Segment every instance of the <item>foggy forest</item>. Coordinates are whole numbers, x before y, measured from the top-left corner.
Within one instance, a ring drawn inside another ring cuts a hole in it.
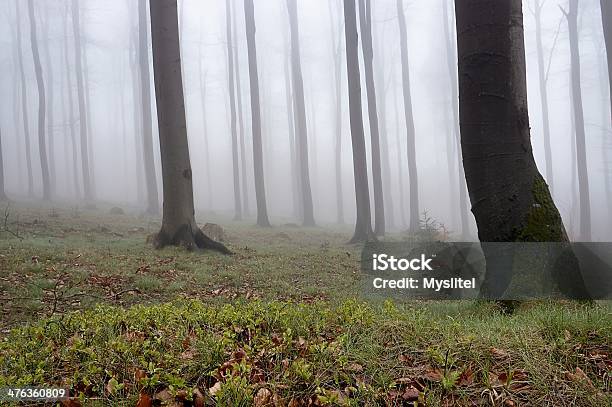
[[[476,399],[494,405],[592,405],[610,403],[611,332],[610,303],[588,293],[592,284],[610,289],[609,273],[594,284],[579,255],[567,250],[573,242],[607,243],[612,240],[612,1],[599,0],[0,0],[0,233],[0,355],[0,388],[38,386],[68,389],[62,405],[79,405],[89,398],[103,405],[213,405],[468,405]],[[482,242],[486,269],[480,295],[496,297],[491,302],[399,300],[393,305],[361,305],[365,253],[397,242]],[[565,272],[551,278],[576,304],[553,300],[533,305],[493,294],[513,276],[495,273],[496,259],[484,244],[490,242],[554,242],[562,249]],[[565,390],[550,392],[552,374],[562,379]],[[130,349],[134,340],[160,353]],[[465,336],[475,337],[476,352],[461,342]],[[18,362],[27,345],[33,362]],[[550,355],[547,345],[566,343]],[[82,344],[88,356],[72,354]],[[538,329],[552,332],[542,342]],[[520,332],[504,346],[508,332]]]

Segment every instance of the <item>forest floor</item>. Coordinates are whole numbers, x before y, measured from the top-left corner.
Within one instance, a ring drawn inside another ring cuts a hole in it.
[[[50,384],[70,388],[72,394],[80,394],[81,405],[176,405],[278,406],[335,405],[470,405],[597,406],[612,405],[612,305],[604,302],[589,306],[566,302],[537,302],[524,304],[511,316],[501,314],[493,304],[464,301],[388,303],[366,302],[360,295],[360,247],[346,244],[351,230],[337,231],[327,228],[301,228],[288,224],[265,230],[205,213],[197,217],[223,225],[233,256],[171,248],[157,251],[144,241],[159,228],[159,222],[131,214],[110,214],[108,209],[58,208],[17,203],[0,208],[0,387]]]

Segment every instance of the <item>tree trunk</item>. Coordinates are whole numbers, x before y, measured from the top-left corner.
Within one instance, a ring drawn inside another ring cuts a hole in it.
[[[377,99],[374,78],[373,58],[374,58],[372,37],[371,6],[370,0],[359,0],[359,12],[361,36],[361,41],[364,64],[370,133],[371,143],[373,184],[375,217],[375,226],[374,231],[377,236],[384,236],[385,232],[385,220],[384,201],[382,181],[379,124],[377,108]]]
[[[54,108],[55,104],[54,97],[54,80],[52,60],[50,54],[50,50],[51,40],[49,34],[49,6],[45,5],[45,15],[43,23],[43,36],[47,41],[43,49],[44,63],[46,67],[47,79],[47,95],[48,103],[46,103],[46,117],[48,144],[48,161],[49,165],[50,191],[51,198],[55,195],[57,181],[56,176],[55,148],[54,119]]]
[[[0,131],[0,201],[8,200],[7,199],[7,197],[5,189],[4,172],[3,155],[2,145],[2,141],[1,128]]]
[[[362,112],[360,74],[358,52],[358,36],[355,0],[344,0],[345,35],[349,97],[350,123],[353,154],[353,162],[357,216],[355,230],[351,243],[363,242],[376,239],[371,224],[370,199],[369,194],[365,139]]]
[[[410,211],[409,229],[412,233],[418,231],[420,227],[419,208],[419,200],[418,175],[416,161],[415,130],[411,99],[410,78],[408,57],[407,36],[407,32],[406,23],[403,6],[403,0],[397,0],[397,7],[399,26],[402,75],[404,110],[407,132],[407,152],[409,173]]]
[[[210,152],[208,127],[206,99],[206,75],[203,71],[201,48],[200,46],[199,55],[199,80],[201,95],[202,118],[203,128],[203,137],[205,158],[207,198],[207,209],[211,210],[213,207],[213,203],[212,178],[210,162]]]
[[[565,13],[568,21],[569,31],[571,63],[572,87],[572,92],[576,132],[576,151],[578,175],[578,185],[580,200],[580,239],[583,241],[591,241],[591,227],[590,198],[586,151],[586,143],[584,117],[581,88],[581,82],[578,29],[578,0],[570,0],[569,5],[569,12]]]
[[[144,167],[144,172],[146,183],[147,207],[147,213],[154,215],[159,214],[159,198],[157,186],[157,179],[155,167],[154,156],[151,102],[150,71],[149,63],[149,47],[147,13],[147,0],[139,0],[138,9],[139,30],[138,59],[138,63],[140,74],[140,98],[142,118],[142,143]]]
[[[539,0],[535,0],[534,8],[536,31],[536,39],[539,81],[543,126],[543,136],[545,157],[546,179],[552,192],[554,185],[553,178],[551,145],[550,134],[549,113],[547,87],[546,69],[544,65],[544,56],[542,38],[542,30],[541,13],[543,5]]]
[[[302,201],[300,195],[300,181],[297,175],[298,171],[297,166],[298,158],[296,148],[294,115],[293,102],[293,97],[291,83],[291,75],[289,65],[290,56],[289,45],[286,45],[286,54],[283,59],[284,65],[285,92],[289,142],[290,156],[289,155],[290,165],[290,176],[293,201],[293,216],[297,219],[303,219],[301,205]]]
[[[600,0],[601,4],[601,10],[605,43],[607,58],[608,75],[609,83],[610,94],[609,94],[611,102],[610,106],[611,110],[611,122],[608,124],[612,125],[612,2],[609,0]]]
[[[253,156],[255,187],[257,207],[257,225],[264,227],[270,227],[267,211],[266,195],[263,164],[263,160],[261,126],[261,115],[259,95],[259,85],[256,46],[255,36],[256,32],[253,0],[244,0],[247,46],[249,65],[250,90],[253,142]]]
[[[16,29],[17,33],[17,40],[18,62],[20,75],[21,89],[22,115],[24,130],[25,150],[28,184],[28,196],[32,198],[34,194],[33,185],[33,177],[31,157],[29,122],[27,91],[27,84],[25,75],[23,55],[22,47],[21,16],[20,8],[21,0],[16,0],[16,5],[17,25]]]
[[[469,233],[467,197],[467,188],[465,182],[465,176],[462,162],[460,144],[459,115],[459,107],[458,84],[456,61],[456,47],[453,43],[449,19],[448,6],[448,0],[443,0],[444,29],[446,42],[447,62],[449,77],[451,84],[451,105],[453,117],[452,134],[455,139],[456,149],[456,159],[458,179],[459,200],[460,232],[462,237],[467,237]]]
[[[230,111],[230,125],[232,144],[233,181],[234,197],[234,220],[242,220],[242,205],[240,185],[240,173],[238,143],[236,105],[234,62],[233,44],[232,37],[232,17],[230,4],[230,0],[226,0],[226,26],[228,69],[228,79]]]
[[[69,133],[71,148],[72,173],[75,198],[77,199],[81,199],[81,193],[78,174],[78,163],[77,142],[75,128],[76,119],[74,109],[72,77],[72,72],[69,60],[69,52],[68,29],[69,22],[68,18],[69,12],[68,6],[66,6],[65,15],[63,37],[64,35],[64,60],[66,84],[68,99],[68,119]]]
[[[396,159],[399,189],[398,193],[399,195],[399,203],[401,218],[401,227],[406,228],[408,224],[406,217],[406,213],[405,192],[404,187],[405,183],[403,165],[402,147],[399,128],[400,129],[401,116],[399,106],[399,93],[396,87],[394,89],[394,109],[395,125],[397,161]]]
[[[153,46],[153,61],[162,166],[163,192],[163,217],[161,230],[154,240],[155,247],[159,248],[169,245],[180,245],[188,249],[209,248],[226,253],[230,252],[221,244],[213,241],[202,233],[195,222],[192,177],[186,123],[181,73],[177,4],[176,0],[150,0],[152,42]]]
[[[30,24],[30,32],[32,52],[33,57],[35,74],[37,83],[39,103],[38,104],[38,133],[39,153],[42,177],[43,195],[43,200],[48,200],[51,198],[49,170],[47,158],[47,151],[45,134],[46,106],[46,99],[43,75],[38,46],[37,31],[34,9],[33,0],[28,0],[28,8]]]
[[[89,166],[88,143],[88,127],[87,123],[88,119],[85,103],[85,98],[84,83],[82,61],[82,53],[80,27],[80,21],[79,0],[72,0],[72,15],[75,55],[75,66],[77,81],[77,89],[79,120],[80,146],[84,196],[85,202],[91,202],[93,198],[92,190],[91,177]]]
[[[243,97],[242,90],[238,49],[238,39],[236,25],[237,27],[238,15],[235,3],[232,11],[234,18],[233,17],[232,33],[236,43],[233,49],[234,55],[234,59],[236,66],[235,70],[236,90],[236,94],[238,121],[240,147],[242,192],[243,206],[243,211],[246,216],[250,215],[247,170],[247,158],[245,138],[245,132],[242,97]]]
[[[545,182],[536,166],[531,146],[527,99],[526,74],[522,6],[520,0],[462,0],[455,3],[457,21],[461,139],[466,179],[481,242],[567,242],[567,237],[563,223]],[[560,283],[571,283],[560,287],[566,294],[582,297],[585,292],[576,257],[570,251],[565,258],[572,268]],[[488,263],[482,290],[486,294],[493,285],[499,287],[500,280],[512,278],[505,268],[502,274]]]
[[[295,129],[298,157],[298,166],[299,170],[303,216],[303,226],[315,226],[312,192],[310,181],[308,139],[304,90],[301,62],[301,56],[299,32],[299,25],[297,13],[297,5],[296,0],[287,0],[291,41],[291,63],[293,99],[295,122]]]

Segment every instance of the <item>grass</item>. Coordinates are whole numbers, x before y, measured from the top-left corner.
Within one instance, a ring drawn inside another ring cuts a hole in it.
[[[589,307],[573,303],[545,302],[523,304],[513,316],[501,315],[492,304],[467,302],[367,303],[359,299],[359,247],[345,245],[350,233],[324,228],[301,229],[288,226],[265,229],[214,219],[226,229],[229,247],[237,254],[228,257],[210,253],[189,253],[179,249],[154,250],[143,242],[158,226],[157,222],[132,215],[111,216],[104,209],[81,211],[22,206],[11,211],[8,226],[22,238],[0,231],[0,299],[2,310],[0,342],[0,386],[55,385],[69,387],[85,405],[148,405],[147,400],[170,405],[268,405],[291,406],[310,405],[465,405],[600,406],[612,404],[611,311],[609,302]]]

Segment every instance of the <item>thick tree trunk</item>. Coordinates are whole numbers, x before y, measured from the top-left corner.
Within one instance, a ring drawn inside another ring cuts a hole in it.
[[[586,140],[581,85],[581,75],[578,32],[578,0],[570,0],[569,5],[569,11],[566,15],[568,21],[569,31],[571,63],[572,89],[576,135],[576,150],[578,177],[578,185],[580,200],[580,239],[583,241],[591,241],[591,219],[590,198],[586,151]]]
[[[159,199],[157,187],[157,179],[154,160],[153,133],[152,124],[153,126],[151,107],[151,96],[149,54],[148,24],[147,19],[147,0],[139,0],[138,9],[139,42],[138,47],[138,60],[140,84],[140,101],[141,106],[140,113],[142,113],[142,143],[144,167],[144,172],[146,183],[147,207],[147,213],[154,215],[159,214]]]
[[[358,36],[355,0],[344,0],[345,35],[349,97],[350,123],[353,154],[353,162],[357,216],[355,230],[351,243],[363,242],[376,239],[371,224],[370,199],[369,194],[365,139],[362,112],[360,74],[358,52]]]
[[[420,229],[419,206],[419,198],[418,175],[416,161],[416,153],[415,130],[414,120],[412,108],[409,66],[408,57],[407,34],[406,22],[403,5],[403,0],[397,0],[397,7],[400,37],[400,44],[401,58],[404,110],[407,133],[407,151],[409,174],[409,191],[410,212],[409,229],[412,233]]]
[[[373,185],[375,213],[375,226],[374,231],[377,236],[384,236],[385,232],[385,211],[382,178],[379,125],[377,106],[377,99],[374,78],[373,58],[374,58],[372,35],[371,6],[370,0],[359,0],[359,11],[362,49],[364,64],[370,133],[371,142],[372,164]]]
[[[543,5],[540,0],[535,0],[534,9],[536,29],[536,36],[537,54],[540,95],[542,114],[542,123],[546,170],[545,177],[552,192],[554,185],[552,163],[552,158],[550,134],[549,112],[547,86],[546,69],[544,65],[544,55],[542,37],[542,28],[541,13]]]
[[[77,89],[79,120],[80,146],[84,198],[86,202],[91,202],[93,198],[93,193],[92,189],[88,148],[88,127],[87,123],[88,119],[86,107],[82,61],[82,49],[81,44],[80,21],[79,0],[72,0],[72,15],[75,55],[75,66],[77,81]]]
[[[268,218],[267,209],[265,183],[263,165],[263,160],[261,126],[261,114],[259,92],[259,85],[256,46],[256,29],[255,25],[253,0],[244,0],[244,5],[246,28],[247,47],[249,66],[250,89],[253,143],[253,157],[256,199],[257,205],[257,225],[264,227],[269,227],[270,223]]]
[[[286,98],[286,106],[290,156],[290,176],[292,192],[293,210],[293,216],[297,219],[302,219],[301,200],[300,193],[300,181],[298,175],[297,176],[298,170],[297,166],[298,158],[296,148],[293,100],[291,81],[291,75],[289,66],[290,54],[289,47],[287,44],[286,49],[286,54],[283,59],[284,63],[285,94]]]
[[[43,199],[48,201],[51,197],[50,182],[45,132],[46,108],[46,98],[44,81],[38,46],[37,29],[34,10],[33,0],[28,0],[28,8],[30,24],[30,36],[34,67],[37,84],[39,102],[38,103],[38,144],[42,178],[43,194]]]
[[[527,100],[526,74],[522,6],[520,0],[460,0],[455,3],[457,21],[461,134],[464,167],[473,211],[477,223],[480,242],[567,242],[567,237],[563,223],[545,182],[536,166],[531,146]],[[576,258],[570,251],[565,258],[572,266],[569,274],[559,281],[561,290],[568,295],[583,297],[585,293]],[[487,265],[487,273],[482,290],[485,295],[512,276],[507,271]]]
[[[69,22],[68,18],[70,9],[66,5],[63,36],[64,34],[64,60],[65,72],[66,90],[68,98],[68,113],[67,111],[70,142],[71,148],[71,168],[73,181],[74,193],[75,198],[78,200],[82,198],[79,181],[77,142],[75,128],[76,118],[74,110],[73,85],[72,82],[72,71],[69,59],[69,45],[68,34]]]
[[[1,129],[0,130],[0,201],[8,200],[7,199],[7,197],[5,189],[4,170],[3,157],[2,140]]]
[[[17,22],[16,26],[17,36],[17,49],[21,88],[22,115],[24,131],[25,151],[27,172],[28,184],[28,196],[32,198],[34,194],[33,183],[33,177],[31,155],[30,135],[27,93],[27,84],[25,75],[23,54],[22,45],[21,18],[20,5],[23,0],[16,0],[16,10]]]
[[[601,10],[605,43],[607,58],[607,62],[609,85],[610,92],[609,94],[611,102],[610,106],[611,110],[611,122],[608,124],[612,125],[612,2],[609,0],[600,0],[601,4]]]
[[[152,41],[153,45],[153,61],[161,153],[164,203],[162,226],[154,241],[155,246],[159,248],[169,245],[180,245],[189,249],[208,248],[226,253],[230,253],[222,244],[213,241],[202,233],[195,222],[192,176],[188,143],[182,83],[177,6],[176,0],[150,0]]]
[[[460,231],[462,237],[467,237],[469,233],[467,195],[467,188],[465,182],[465,177],[461,154],[460,143],[459,116],[459,107],[458,84],[456,61],[456,45],[453,43],[451,31],[452,24],[449,20],[448,3],[449,0],[443,0],[443,5],[444,27],[447,57],[447,65],[451,87],[451,105],[453,118],[452,129],[452,134],[455,140],[456,162],[457,167],[459,199]]]
[[[55,134],[54,109],[55,105],[54,96],[54,83],[53,66],[50,52],[51,40],[49,34],[49,6],[45,5],[45,14],[43,24],[43,37],[47,41],[43,49],[44,63],[47,75],[46,81],[47,85],[47,97],[48,101],[46,104],[46,117],[48,144],[48,155],[50,186],[50,195],[52,198],[55,194],[57,181],[56,174],[55,149]]]
[[[291,63],[293,98],[295,122],[295,129],[298,157],[298,166],[299,170],[303,217],[302,221],[304,226],[315,226],[312,192],[310,181],[308,139],[304,90],[301,62],[301,56],[299,32],[299,25],[297,13],[297,5],[296,0],[287,0],[287,5],[289,20],[291,43]]]
[[[247,167],[248,159],[246,149],[244,119],[242,97],[243,98],[238,49],[237,23],[238,19],[238,14],[236,10],[236,6],[235,2],[232,11],[234,18],[233,17],[232,33],[236,43],[233,48],[235,65],[236,95],[238,121],[241,164],[241,179],[243,206],[242,208],[245,215],[249,216],[250,212],[247,171]]]
[[[242,205],[240,185],[240,171],[237,126],[236,103],[234,63],[234,59],[232,35],[232,17],[230,5],[230,0],[226,0],[226,31],[228,79],[230,110],[230,125],[232,144],[233,181],[234,197],[234,220],[242,220]]]

